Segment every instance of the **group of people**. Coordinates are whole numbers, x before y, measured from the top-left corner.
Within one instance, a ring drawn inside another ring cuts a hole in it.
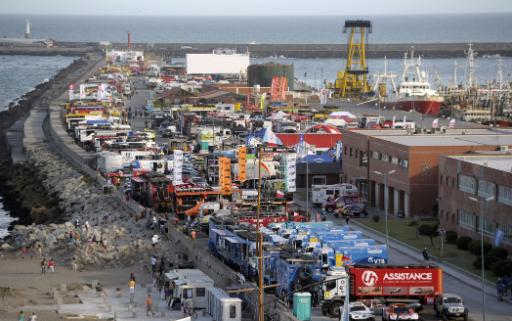
[[[55,262],[53,258],[50,258],[48,261],[47,259],[43,257],[40,263],[41,270],[41,274],[46,274],[47,271],[54,272],[55,272]]]
[[[20,311],[18,315],[18,321],[26,321],[24,311]],[[35,312],[34,311],[30,317],[29,317],[27,321],[37,321],[37,316]]]
[[[498,278],[496,285],[497,290],[498,298],[501,302],[502,301],[504,300],[502,299],[508,295],[512,298],[512,274],[501,278]]]

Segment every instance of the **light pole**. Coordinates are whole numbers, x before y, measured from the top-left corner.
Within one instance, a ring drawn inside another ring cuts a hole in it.
[[[484,266],[485,262],[484,257],[484,217],[485,213],[484,208],[485,203],[489,202],[494,200],[494,196],[490,196],[486,198],[482,197],[480,201],[475,197],[470,196],[468,199],[474,202],[479,203],[480,211],[480,221],[481,253],[481,272],[482,294],[482,321],[486,321],[486,304],[485,293],[486,289],[485,280],[485,270]]]
[[[379,171],[373,171],[374,173],[378,175],[383,176],[384,180],[384,198],[385,218],[385,226],[386,242],[386,246],[388,250],[388,254],[389,252],[390,254],[389,247],[389,239],[388,218],[388,197],[386,197],[388,193],[387,180],[389,175],[391,175],[397,171],[395,170],[391,170],[383,173]],[[388,262],[389,260],[389,254],[388,255]]]

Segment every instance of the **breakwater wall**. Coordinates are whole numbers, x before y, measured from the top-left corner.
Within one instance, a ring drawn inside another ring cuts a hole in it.
[[[154,53],[166,57],[183,57],[188,53],[210,53],[217,48],[226,48],[235,49],[239,52],[249,52],[252,57],[265,57],[282,56],[290,58],[346,58],[346,43],[334,44],[250,44],[228,43],[134,43],[131,48]],[[374,44],[370,42],[367,49],[367,58],[402,58],[405,52],[410,50],[413,45],[416,53],[427,58],[447,58],[464,57],[468,47],[468,43],[413,43],[391,44]],[[0,46],[0,54],[50,55],[81,55],[91,52],[97,52],[101,50],[98,43],[84,42],[57,42],[56,46],[51,48],[39,47],[12,47]],[[474,43],[473,48],[481,55],[500,55],[506,57],[512,57],[512,42],[495,42],[493,43]],[[126,49],[126,43],[114,43],[112,48],[121,49]]]

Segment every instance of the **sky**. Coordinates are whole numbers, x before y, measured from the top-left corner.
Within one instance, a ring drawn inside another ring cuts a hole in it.
[[[336,15],[344,16],[348,15],[403,14],[439,14],[462,13],[489,13],[512,12],[512,0],[350,0],[256,0],[252,1],[242,0],[85,0],[0,0],[0,14],[69,14],[92,15],[172,15],[225,15],[229,16],[236,15]]]

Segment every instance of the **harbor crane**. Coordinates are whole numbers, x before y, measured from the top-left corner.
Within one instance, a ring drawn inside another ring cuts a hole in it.
[[[346,65],[344,70],[338,72],[333,88],[336,96],[341,98],[358,96],[369,92],[371,88],[368,82],[368,69],[366,61],[366,50],[368,39],[368,34],[372,32],[372,23],[368,20],[346,20],[342,32],[348,34]]]

